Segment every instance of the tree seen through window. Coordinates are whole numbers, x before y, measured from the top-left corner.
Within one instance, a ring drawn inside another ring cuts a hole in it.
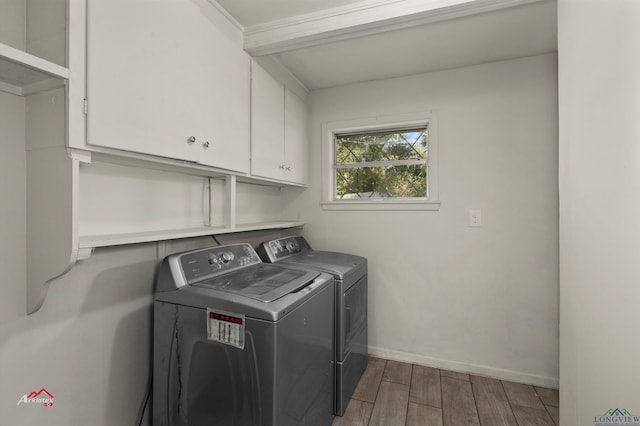
[[[335,165],[336,199],[407,198],[428,198],[427,178],[428,150],[428,130],[426,126],[420,128],[341,134],[335,135]]]

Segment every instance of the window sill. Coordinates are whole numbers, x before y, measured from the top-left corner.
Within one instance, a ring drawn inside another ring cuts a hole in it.
[[[320,202],[323,210],[368,210],[391,211],[438,211],[440,208],[440,201],[412,200],[392,200],[394,201],[377,200],[373,201],[367,200],[358,201],[354,200],[344,201],[339,200],[335,201]]]

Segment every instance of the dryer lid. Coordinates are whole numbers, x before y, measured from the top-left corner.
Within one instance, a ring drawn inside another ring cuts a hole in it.
[[[360,256],[336,252],[309,250],[290,257],[282,261],[286,264],[292,265],[305,266],[320,271],[324,271],[332,274],[341,279],[360,268],[367,268],[367,259]]]

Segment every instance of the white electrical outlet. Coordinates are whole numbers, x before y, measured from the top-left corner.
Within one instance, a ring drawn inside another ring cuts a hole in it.
[[[480,209],[471,209],[469,212],[469,226],[472,227],[480,227],[482,226],[482,222],[481,211]]]

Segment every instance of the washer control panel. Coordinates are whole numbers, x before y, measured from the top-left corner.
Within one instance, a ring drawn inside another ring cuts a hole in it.
[[[180,259],[181,267],[187,282],[190,283],[204,277],[209,277],[224,273],[236,268],[250,265],[261,262],[260,258],[252,247],[248,244],[238,244],[234,245],[218,246],[184,254]]]
[[[272,262],[282,259],[286,257],[300,253],[311,249],[306,240],[303,237],[298,236],[294,237],[288,237],[269,241],[262,244],[261,247]]]

